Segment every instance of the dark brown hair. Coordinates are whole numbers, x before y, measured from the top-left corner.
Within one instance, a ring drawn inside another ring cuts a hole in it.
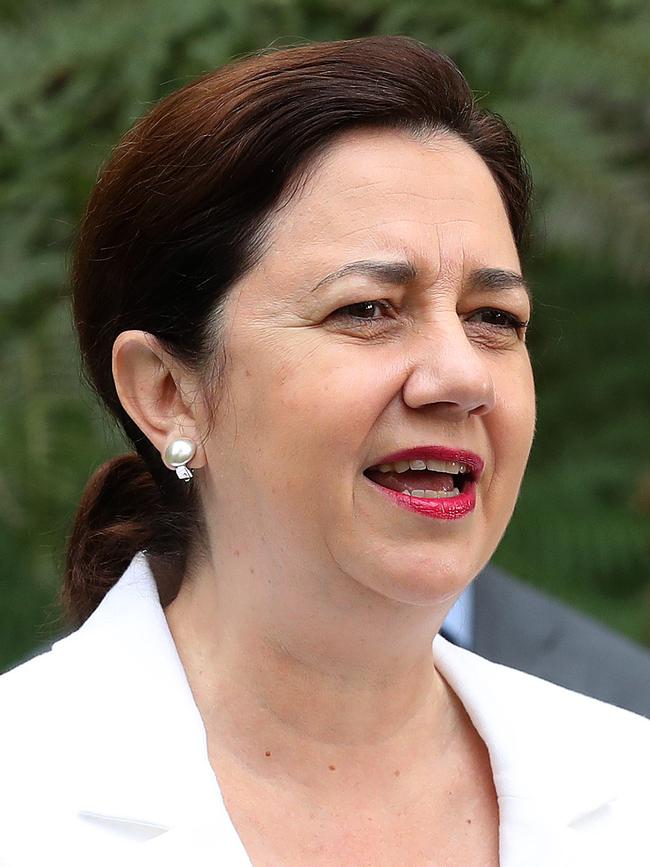
[[[218,387],[224,352],[219,339],[219,306],[230,286],[260,259],[273,210],[298,189],[299,182],[339,131],[363,125],[399,129],[418,135],[450,130],[468,143],[487,164],[502,195],[515,241],[521,251],[528,234],[531,188],[530,175],[517,140],[502,119],[477,105],[469,86],[451,59],[415,40],[396,36],[307,44],[263,52],[223,66],[166,97],[124,135],[101,172],[82,221],[73,264],[73,313],[87,380],[120,425],[136,450],[107,462],[92,476],[81,498],[68,543],[61,601],[76,625],[87,619],[139,549],[158,564],[157,577],[165,571],[169,579],[160,600],[165,604],[178,592],[191,546],[205,543],[196,479],[189,486],[163,465],[160,455],[123,409],[116,392],[111,363],[113,342],[121,331],[139,328],[155,336],[179,362],[198,372],[206,387]]]

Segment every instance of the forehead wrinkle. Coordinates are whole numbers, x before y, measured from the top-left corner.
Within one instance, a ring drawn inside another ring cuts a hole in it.
[[[461,195],[435,195],[436,189],[427,194],[417,190],[407,190],[386,188],[386,177],[371,178],[355,183],[353,178],[345,189],[337,191],[332,195],[332,179],[326,174],[337,167],[322,166],[311,176],[311,184],[292,200],[287,212],[282,215],[282,230],[278,233],[279,224],[274,221],[270,248],[276,248],[278,242],[291,235],[291,226],[302,225],[303,229],[310,225],[312,231],[320,235],[322,226],[330,231],[340,219],[362,216],[364,208],[372,207],[372,202],[381,195],[381,201],[408,199],[427,202],[433,209],[439,203],[464,203],[485,212],[477,198]],[[413,222],[417,224],[425,224],[422,219],[406,217],[402,215],[385,215],[385,220],[374,226],[381,226],[391,222]],[[474,222],[478,225],[480,221],[459,217],[437,221],[428,225],[445,225],[451,223]],[[360,231],[368,230],[367,226],[351,228],[337,238],[344,239]],[[322,239],[335,244],[337,239],[332,237]],[[350,205],[346,208],[339,203],[347,200]],[[369,194],[369,201],[364,201],[364,193]]]
[[[349,186],[344,192],[321,203],[322,190],[314,189],[292,203],[293,219],[290,226],[285,220],[280,236],[274,231],[269,251],[278,263],[287,258],[287,242],[298,227],[302,228],[302,238],[297,238],[299,250],[292,243],[290,259],[304,259],[306,265],[315,251],[317,257],[312,266],[323,256],[318,254],[322,249],[327,253],[335,252],[337,245],[347,247],[351,238],[361,236],[360,249],[340,251],[350,260],[358,260],[382,253],[397,258],[400,254],[417,265],[417,283],[428,283],[439,279],[438,273],[441,269],[455,271],[459,264],[450,259],[445,263],[442,256],[443,246],[449,246],[441,240],[441,228],[457,224],[459,231],[450,235],[462,246],[461,273],[464,273],[465,249],[468,240],[460,227],[466,225],[481,228],[481,220],[464,217],[436,220],[433,214],[426,218],[385,215],[384,219],[372,221],[371,225],[363,217],[363,197],[359,195],[360,202],[353,202],[350,211],[336,206],[336,199],[348,197],[356,191]],[[459,196],[441,196],[438,200],[426,194],[405,192],[401,190],[386,190],[389,197],[414,196],[421,200],[432,202],[464,202],[478,206],[477,201]],[[339,225],[344,233],[333,236],[332,229],[336,230],[337,218],[348,220],[353,214],[361,225],[349,227]],[[383,178],[370,180],[355,190],[374,189],[383,186]],[[432,230],[435,230],[438,252],[437,262],[432,261]],[[415,227],[419,232],[399,232],[399,225]],[[319,186],[327,188],[328,179],[321,176]],[[311,192],[316,195],[316,203],[309,202]],[[305,220],[301,219],[300,210],[305,210]],[[329,255],[331,266],[338,264]],[[346,263],[339,259],[339,268]],[[490,232],[495,229],[490,222]],[[307,256],[300,255],[303,249]],[[265,264],[274,265],[267,260]]]
[[[349,177],[346,185],[336,192],[336,197],[351,197],[370,189],[389,186],[381,196],[402,196],[428,200],[434,202],[463,202],[475,205],[479,205],[474,187],[466,187],[460,190],[460,195],[445,194],[437,195],[441,187],[447,185],[448,178],[443,176],[442,182],[432,183],[430,192],[422,192],[420,188],[422,181],[421,172],[410,168],[411,173],[417,173],[418,185],[415,189],[390,188],[394,170],[403,171],[409,168],[402,166],[388,166],[388,173],[385,167],[374,167],[374,170],[379,176],[375,178]],[[293,204],[299,209],[300,205],[314,196],[319,196],[324,191],[331,195],[332,178],[328,175],[334,174],[334,184],[342,176],[351,171],[358,175],[358,171],[353,163],[351,169],[346,166],[338,166],[334,164],[320,166],[318,172],[313,173],[310,185],[305,185],[299,197],[294,198]],[[454,182],[457,186],[460,180],[454,176]],[[499,195],[493,180],[495,188],[494,192]]]
[[[371,226],[366,225],[353,228],[333,238],[325,238],[324,243],[329,244],[335,244],[339,241],[347,239],[359,233],[368,233],[368,244],[378,249],[384,249],[391,252],[395,250],[406,254],[406,250],[411,248],[413,241],[392,238],[390,233],[382,230],[387,226],[397,224],[414,224],[418,227],[428,227],[436,230],[440,226],[456,223],[466,223],[477,226],[481,225],[476,220],[465,218],[457,218],[446,220],[430,222],[412,218],[401,218],[399,219],[391,219],[380,222],[375,221]],[[421,240],[425,242],[426,238]]]

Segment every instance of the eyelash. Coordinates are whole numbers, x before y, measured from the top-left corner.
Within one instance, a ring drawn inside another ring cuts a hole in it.
[[[367,304],[373,304],[381,307],[386,310],[389,310],[391,306],[388,301],[382,300],[371,300],[353,303],[340,308],[330,315],[336,318],[343,318],[346,316],[351,319],[356,319],[356,324],[372,325],[372,323],[382,321],[378,319],[366,319],[362,317],[355,317],[351,314],[343,312]],[[512,314],[497,308],[482,308],[471,315],[488,312],[496,313],[505,316],[510,324],[506,325],[494,325],[494,327],[501,329],[512,329],[520,331],[526,328],[529,324],[530,320],[526,321],[522,321]]]

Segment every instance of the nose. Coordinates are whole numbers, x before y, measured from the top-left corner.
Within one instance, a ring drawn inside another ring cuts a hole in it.
[[[426,333],[413,334],[410,346],[410,358],[409,373],[402,390],[405,403],[414,410],[429,404],[447,416],[461,419],[471,414],[482,415],[493,409],[496,402],[495,387],[489,364],[485,356],[487,350],[474,346],[467,336],[461,322],[456,318],[454,322],[428,327]]]

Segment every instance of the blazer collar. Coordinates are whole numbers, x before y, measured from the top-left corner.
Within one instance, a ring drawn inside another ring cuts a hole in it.
[[[112,587],[93,614],[76,632],[54,644],[53,651],[67,654],[79,688],[75,700],[75,755],[85,755],[77,774],[77,790],[80,812],[166,829],[215,808],[221,800],[217,782],[208,762],[206,733],[161,606],[155,582],[143,551],[136,555],[116,585]]]
[[[609,713],[620,714],[619,710],[541,679],[489,661],[470,651],[456,646],[439,635],[434,640],[433,649],[436,666],[460,698],[489,751],[499,804],[501,845],[500,862],[502,866],[525,864],[529,867],[572,867],[595,862],[583,861],[579,849],[581,823],[613,802],[627,788],[611,753],[603,748],[616,724],[608,730]],[[605,716],[599,721],[595,708],[600,708]]]
[[[74,730],[73,754],[85,756],[76,776],[76,797],[80,815],[91,821],[115,823],[139,829],[150,841],[147,846],[154,864],[158,853],[209,838],[222,851],[230,851],[228,865],[250,865],[230,818],[208,759],[206,732],[159,601],[156,583],[143,552],[139,552],[90,618],[75,633],[55,643],[55,652],[68,655],[78,689],[73,701],[78,724]],[[571,864],[572,829],[579,821],[610,802],[622,788],[614,767],[604,765],[598,730],[593,731],[593,700],[486,660],[437,636],[432,644],[435,664],[461,700],[488,749],[499,801],[502,867]],[[537,861],[531,857],[531,841],[538,838]],[[576,743],[585,747],[575,753]]]

